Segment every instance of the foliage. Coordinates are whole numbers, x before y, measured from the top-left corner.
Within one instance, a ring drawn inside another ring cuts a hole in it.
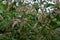
[[[60,40],[60,34],[56,34],[55,31],[55,29],[60,27],[60,3],[58,6],[57,4],[53,6],[55,6],[55,7],[54,11],[48,15],[47,16],[47,12],[43,12],[39,14],[37,11],[38,11],[38,7],[36,6],[37,4],[32,6],[34,6],[31,10],[30,8],[27,4],[23,4],[21,1],[19,6],[14,5],[17,4],[15,2],[11,4],[10,5],[7,1],[7,4],[2,4],[2,1],[0,0],[0,40]],[[46,6],[47,7],[51,5],[49,4],[48,4],[44,6]],[[33,10],[33,11],[32,12],[32,10]],[[37,15],[38,14],[40,15]]]

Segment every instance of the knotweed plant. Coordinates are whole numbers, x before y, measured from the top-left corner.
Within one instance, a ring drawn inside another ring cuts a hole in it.
[[[0,0],[0,40],[60,40],[60,28],[59,30],[60,26],[60,4],[58,1],[57,3],[52,1],[44,0],[29,0],[31,1],[25,0]]]

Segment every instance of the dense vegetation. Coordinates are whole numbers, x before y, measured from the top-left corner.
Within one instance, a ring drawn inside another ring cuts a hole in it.
[[[14,5],[16,4],[16,2],[8,4],[10,3],[8,1],[6,4],[2,4],[2,0],[0,0],[0,40],[60,40],[60,30],[59,32],[60,28],[59,30],[57,30],[60,26],[60,3],[58,3],[52,6],[54,6],[54,8],[53,12],[49,13],[45,12],[45,11],[41,13],[36,12],[38,11],[37,8],[38,10],[37,4],[34,4],[32,8],[33,9],[29,9],[31,8],[28,4],[24,4],[21,2],[19,2],[19,6]],[[47,4],[44,6],[48,7],[49,6],[53,4],[48,4]],[[37,14],[38,14],[38,15],[37,16]]]

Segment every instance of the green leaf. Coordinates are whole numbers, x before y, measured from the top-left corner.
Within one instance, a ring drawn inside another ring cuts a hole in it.
[[[58,21],[56,22],[59,27],[60,25],[60,21]]]
[[[55,6],[53,4],[49,4],[47,3],[44,5],[46,9],[48,7],[51,6]]]
[[[0,13],[3,13],[3,10],[0,9]]]
[[[60,40],[60,35],[56,35],[55,38],[56,36],[56,40]]]

